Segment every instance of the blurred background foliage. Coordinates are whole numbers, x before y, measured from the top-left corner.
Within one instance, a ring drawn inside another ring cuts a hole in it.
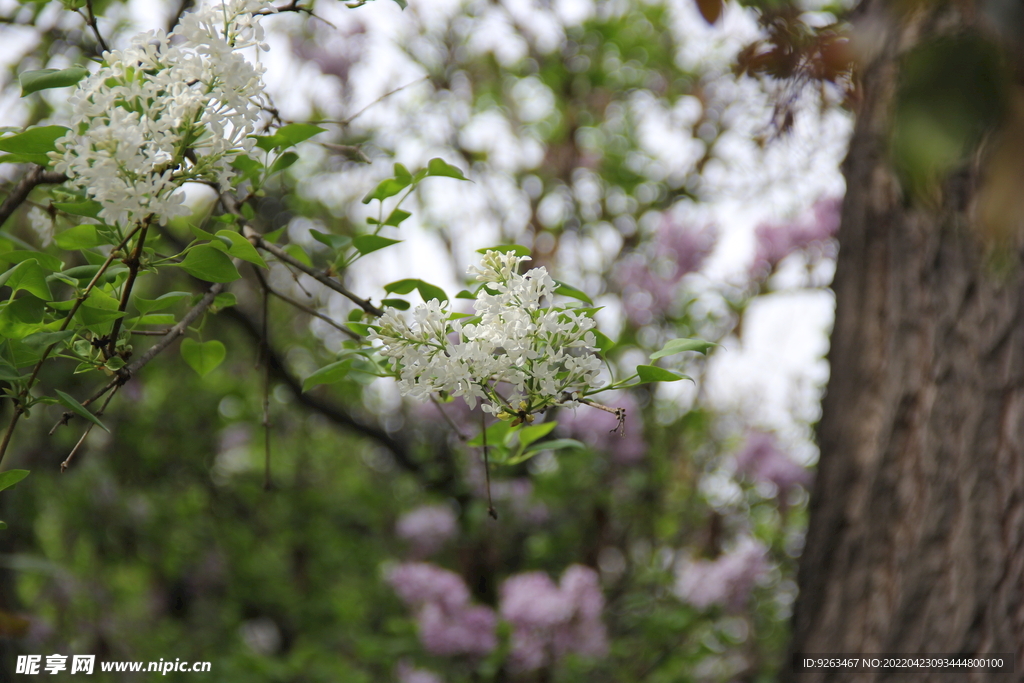
[[[209,660],[218,681],[768,681],[781,665],[806,514],[809,448],[788,450],[796,440],[711,407],[702,390],[708,359],[696,356],[674,364],[697,380],[694,387],[637,390],[605,401],[630,411],[622,437],[610,415],[560,412],[558,435],[579,438],[588,447],[491,472],[497,520],[489,519],[479,450],[458,437],[479,423],[458,406],[413,405],[386,386],[348,379],[301,393],[300,380],[335,358],[345,337],[323,321],[271,300],[269,355],[261,353],[260,292],[249,277],[231,286],[238,302],[206,317],[200,334],[232,349],[225,364],[201,380],[173,352],[155,361],[114,400],[104,418],[113,434],[94,430],[66,474],[58,468],[81,434],[75,422],[47,436],[61,411],[38,410],[22,427],[5,467],[32,469],[31,477],[0,496],[0,513],[11,527],[0,534],[0,667],[10,673],[17,653],[93,653],[102,660]],[[404,267],[458,287],[475,249],[498,243],[525,243],[536,261],[594,296],[611,339],[610,362],[626,365],[677,336],[741,345],[743,314],[752,301],[784,287],[826,286],[840,207],[836,197],[798,196],[792,218],[758,227],[754,258],[741,277],[718,281],[702,273],[722,231],[699,208],[725,188],[754,187],[779,149],[813,138],[816,125],[856,103],[842,6],[751,2],[747,8],[714,2],[610,0],[598,3],[467,2],[419,4],[366,20],[382,3],[356,9],[321,0],[315,14],[273,16],[272,82],[278,119],[319,121],[331,132],[302,147],[301,161],[260,200],[255,222],[263,233],[287,226],[285,239],[322,264],[329,256],[309,230],[353,237],[368,214],[360,199],[399,161],[414,169],[439,154],[468,173],[472,188],[432,186],[411,196],[401,235],[419,250],[356,266],[345,276],[363,297]],[[511,625],[499,627],[499,647],[483,656],[446,656],[424,638],[423,616],[396,595],[395,563],[423,560],[457,573],[477,604],[499,608],[506,579],[541,570],[555,581],[572,565],[589,566],[600,578],[607,649],[552,657],[536,669],[510,666]],[[60,119],[64,95],[47,92],[16,101],[19,71],[86,63],[96,52],[80,18],[55,2],[4,2],[0,32],[9,52],[2,110],[10,127]],[[143,26],[166,25],[190,5],[96,1],[94,7],[111,45]],[[275,288],[340,321],[351,315],[349,303],[277,264],[268,278]],[[5,235],[45,249],[52,238],[21,213],[7,222]],[[265,463],[263,419],[264,372],[270,367],[270,470]],[[94,388],[53,373],[42,382],[81,397]],[[195,286],[166,274],[147,294]],[[179,222],[164,239],[184,239],[189,227]],[[803,444],[813,429],[813,417],[799,424]],[[951,126],[974,119],[950,108]]]

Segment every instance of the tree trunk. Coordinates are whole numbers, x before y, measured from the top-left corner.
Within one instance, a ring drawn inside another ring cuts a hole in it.
[[[865,0],[857,12],[859,28],[878,39],[874,56],[861,68],[863,95],[844,171],[847,191],[839,235],[840,251],[834,285],[837,304],[830,354],[831,373],[818,432],[821,456],[810,506],[810,524],[799,572],[791,653],[941,653],[956,654],[1014,653],[1016,674],[962,673],[957,680],[1020,680],[1024,667],[1024,316],[1024,276],[1018,259],[1010,274],[996,275],[986,264],[984,245],[971,217],[978,173],[966,170],[945,185],[938,204],[927,209],[906,198],[887,155],[887,142],[901,54],[923,40],[971,27],[975,19],[971,1],[920,3],[897,21],[888,15],[899,2]],[[785,673],[782,678],[802,681],[907,680],[906,674],[889,673]],[[909,680],[950,680],[946,675],[919,674]]]

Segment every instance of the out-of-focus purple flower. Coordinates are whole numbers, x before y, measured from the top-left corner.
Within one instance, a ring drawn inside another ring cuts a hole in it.
[[[648,450],[643,437],[643,423],[640,412],[640,408],[633,396],[627,392],[603,399],[607,406],[622,408],[626,411],[622,434],[618,433],[618,420],[616,416],[601,410],[584,405],[580,406],[574,410],[563,410],[558,413],[559,427],[572,437],[578,439],[596,449],[610,454],[615,462],[625,465],[632,465],[641,461]]]
[[[713,560],[684,560],[677,569],[675,592],[685,601],[700,609],[718,604],[733,612],[742,610],[755,583],[768,570],[767,553],[765,546],[755,539],[745,537],[732,551],[724,554]]]
[[[425,649],[432,654],[441,656],[464,655],[485,655],[494,650],[497,645],[497,639],[495,634],[496,618],[494,611],[487,607],[466,605],[455,609],[448,609],[437,603],[428,603],[419,612],[417,617],[419,637]]]
[[[735,472],[756,482],[768,482],[774,485],[781,494],[798,485],[806,486],[810,480],[810,475],[806,469],[791,459],[779,449],[775,436],[767,432],[752,429],[748,434],[744,446],[735,457]]]
[[[590,657],[601,657],[607,653],[607,634],[601,618],[604,602],[597,574],[594,570],[578,565],[574,565],[566,570],[558,587],[544,572],[531,572],[509,577],[501,587],[499,612],[513,627],[511,640],[510,667],[517,671],[532,671],[547,665],[569,653]]]
[[[490,652],[498,645],[495,633],[496,617],[491,608],[471,604],[469,591],[461,577],[452,572],[428,563],[404,563],[391,568],[385,576],[387,581],[406,604],[416,612],[419,638],[425,649],[432,654],[443,656],[462,655],[482,656]]]
[[[834,256],[835,249],[832,239],[838,230],[842,203],[842,198],[829,198],[817,201],[808,213],[789,223],[764,222],[755,229],[756,248],[754,260],[751,266],[751,274],[758,278],[768,277],[786,256],[798,251],[806,251],[813,257]]]
[[[412,562],[395,565],[386,573],[386,579],[402,601],[412,608],[418,608],[429,603],[437,603],[452,610],[469,604],[470,593],[462,578],[453,572],[441,568],[429,563]]]
[[[414,555],[421,558],[429,556],[441,549],[445,543],[457,534],[457,521],[455,513],[447,505],[428,505],[419,507],[403,515],[396,524],[396,535],[410,544]]]
[[[645,251],[628,255],[620,261],[613,276],[621,288],[624,309],[629,320],[636,325],[648,324],[656,317],[663,315],[670,311],[675,301],[680,280],[686,275],[699,270],[714,247],[717,237],[717,230],[712,226],[697,228],[681,225],[666,216],[655,237]]]
[[[427,670],[414,668],[406,662],[401,662],[396,669],[396,676],[398,683],[443,683],[442,679],[437,675]]]

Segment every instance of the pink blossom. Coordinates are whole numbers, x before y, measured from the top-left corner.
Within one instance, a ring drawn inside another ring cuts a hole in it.
[[[699,229],[681,225],[666,217],[652,242],[642,251],[631,254],[620,260],[613,275],[620,287],[624,309],[629,320],[636,325],[649,324],[655,318],[669,313],[676,299],[680,281],[685,275],[700,270],[715,244],[718,231],[712,226],[705,226]]]
[[[428,603],[419,611],[417,618],[420,641],[429,653],[441,656],[462,655],[485,655],[494,650],[497,645],[496,630],[496,617],[493,610],[485,606],[464,606],[453,609],[447,609],[439,603]]]
[[[558,587],[544,572],[533,572],[516,575],[506,580],[500,591],[500,615],[514,626],[511,639],[510,667],[518,671],[532,671],[547,665],[569,653],[574,653],[590,657],[599,657],[607,654],[607,634],[601,618],[604,602],[596,571],[579,565],[574,565],[566,570]]]
[[[561,428],[570,436],[580,440],[596,449],[610,454],[617,463],[625,465],[635,464],[642,460],[647,451],[647,445],[643,437],[643,424],[639,405],[630,393],[612,395],[602,400],[608,407],[625,409],[626,413],[621,435],[618,428],[618,420],[616,416],[601,410],[583,405],[571,411],[567,410],[559,411],[558,420]]]
[[[792,460],[778,448],[777,441],[773,434],[757,430],[751,430],[742,449],[735,457],[735,467],[736,473],[757,482],[770,482],[782,493],[798,485],[806,486],[810,480],[810,476],[806,469]]]
[[[422,669],[415,669],[406,662],[401,662],[398,666],[396,672],[396,676],[398,683],[443,683],[442,679],[437,675],[432,672]]]
[[[437,603],[451,610],[467,605],[470,598],[469,590],[460,576],[452,572],[428,563],[413,562],[400,564],[391,568],[386,575],[386,579],[402,601],[411,607],[418,608],[429,603]]]
[[[396,533],[398,537],[408,542],[417,557],[426,557],[433,554],[442,548],[446,542],[455,537],[457,530],[457,519],[455,513],[447,505],[429,505],[419,507],[403,515],[396,524]]]
[[[495,613],[490,608],[471,604],[469,591],[463,579],[455,573],[427,563],[404,563],[391,568],[385,578],[402,600],[416,612],[419,638],[425,649],[432,654],[444,656],[459,655],[483,656],[490,652],[497,646]]]
[[[727,610],[735,612],[743,608],[755,583],[768,569],[766,547],[753,538],[745,538],[730,552],[724,554],[713,560],[688,560],[683,562],[677,570],[676,593],[685,601],[700,609],[704,609],[715,604],[724,606]]]
[[[784,223],[764,222],[755,229],[756,250],[751,272],[755,277],[762,278],[770,274],[786,256],[798,251],[804,251],[817,257],[834,255],[835,248],[832,240],[839,227],[842,197],[818,200],[812,207],[809,213],[792,222]]]

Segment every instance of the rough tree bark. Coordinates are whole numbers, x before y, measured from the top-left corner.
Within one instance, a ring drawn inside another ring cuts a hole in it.
[[[979,175],[977,169],[963,171],[944,186],[938,206],[924,207],[907,199],[887,155],[887,142],[901,56],[920,41],[973,28],[980,14],[974,1],[921,3],[896,20],[893,7],[912,7],[887,0],[864,0],[855,21],[876,40],[874,54],[862,67],[863,97],[844,170],[847,192],[839,235],[840,251],[834,284],[837,306],[830,355],[831,373],[818,432],[821,456],[810,508],[810,524],[798,577],[800,593],[795,607],[791,653],[1015,653],[1017,674],[960,674],[956,680],[993,681],[1021,680],[1024,669],[1024,292],[1024,267],[998,277],[986,266],[985,249],[973,220]],[[945,674],[785,673],[783,679],[800,681],[951,680]]]

